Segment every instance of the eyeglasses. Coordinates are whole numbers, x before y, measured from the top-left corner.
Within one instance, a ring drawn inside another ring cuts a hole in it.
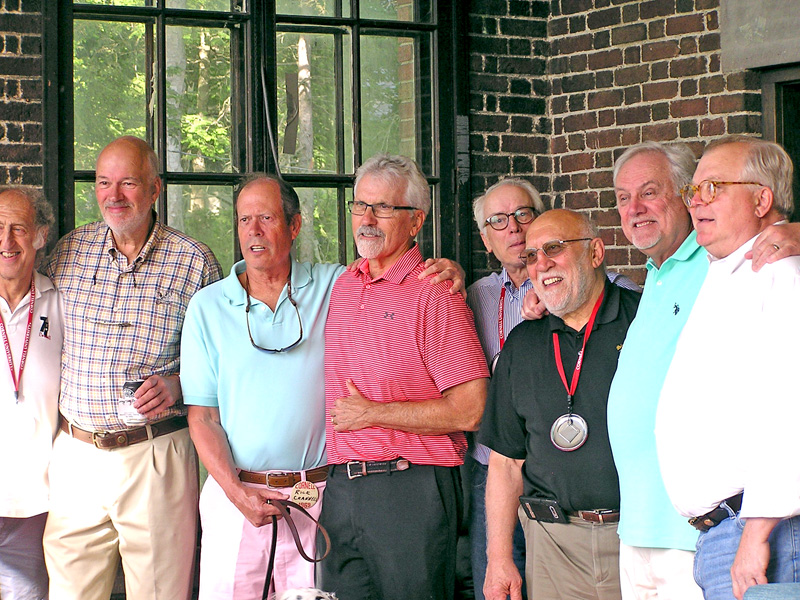
[[[526,224],[532,222],[538,213],[532,207],[522,207],[510,213],[498,213],[494,214],[485,220],[485,224],[487,224],[493,229],[499,231],[506,229],[509,224],[509,217],[513,216],[518,224]]]
[[[563,252],[566,248],[567,244],[580,241],[589,241],[594,238],[579,238],[567,240],[554,240],[547,242],[540,248],[527,248],[518,256],[527,266],[535,265],[538,259],[538,253],[540,249],[548,258],[554,258]]]
[[[685,204],[688,208],[692,208],[693,204],[692,202],[694,197],[699,194],[700,201],[704,204],[709,204],[715,200],[718,186],[723,185],[751,185],[764,186],[761,183],[744,181],[736,182],[720,181],[704,180],[697,185],[689,184],[681,188],[680,194]]]
[[[361,201],[349,201],[348,206],[351,214],[358,216],[365,215],[367,208],[372,208],[374,216],[378,218],[389,218],[393,217],[396,210],[419,210],[415,207],[407,206],[398,206],[381,203],[371,204]]]
[[[251,306],[249,287],[249,281],[245,273],[245,289],[247,298],[245,310],[246,312],[246,319],[248,334],[251,344],[255,348],[261,351],[269,353],[278,353],[287,352],[295,347],[302,341],[303,335],[303,327],[297,303],[293,300],[291,289],[291,280],[288,281],[287,290],[288,299],[294,308],[298,319],[300,332],[299,337],[295,342],[288,346],[278,349],[272,349],[264,348],[256,344],[252,336],[249,324],[249,314]]]

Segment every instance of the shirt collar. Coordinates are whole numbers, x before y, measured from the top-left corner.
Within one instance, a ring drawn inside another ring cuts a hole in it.
[[[503,267],[500,273],[500,280],[501,286],[505,288],[510,294],[516,298],[520,291],[524,289],[527,291],[531,286],[530,279],[526,279],[518,289],[512,280],[511,280],[505,267]]]
[[[668,262],[673,261],[684,262],[688,261],[699,251],[703,251],[697,243],[696,238],[697,232],[693,230],[690,233],[677,250],[662,263],[662,267]],[[654,270],[658,270],[659,268],[651,258],[648,258],[646,262],[646,267],[648,271]]]
[[[366,281],[376,281],[383,279],[396,284],[400,284],[406,277],[422,260],[422,256],[418,244],[414,243],[410,249],[406,251],[403,255],[380,276],[374,279],[370,276],[368,259],[362,259],[353,275],[360,277]]]
[[[152,210],[153,226],[144,245],[135,259],[128,264],[128,267],[142,262],[148,255],[162,237],[165,229],[158,219],[156,212]],[[99,230],[103,232],[104,237],[103,241],[104,253],[114,260],[119,252],[115,246],[112,233],[110,227],[106,225]]]
[[[759,232],[753,237],[729,255],[720,259],[713,257],[709,252],[707,255],[710,267],[710,269],[712,265],[716,273],[732,274],[737,270],[746,262],[751,259],[745,259],[744,255],[752,249],[756,240],[761,232]],[[783,220],[774,224],[786,224],[787,220]]]
[[[232,306],[243,306],[246,302],[246,293],[237,276],[245,272],[246,266],[245,260],[241,260],[233,265],[230,275],[222,281],[222,292]],[[309,285],[312,281],[311,267],[309,263],[300,263],[291,258],[292,269],[291,274],[291,284],[294,292]],[[287,296],[284,289],[282,292],[278,302],[278,306]],[[251,303],[255,304],[261,302],[254,298]]]

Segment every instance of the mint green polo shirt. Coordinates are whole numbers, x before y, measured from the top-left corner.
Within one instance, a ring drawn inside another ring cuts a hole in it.
[[[633,547],[694,550],[698,532],[673,508],[666,492],[659,469],[654,430],[659,396],[680,335],[708,271],[707,252],[696,243],[696,233],[692,232],[676,252],[658,268],[650,259],[647,263],[648,274],[636,317],[628,331],[610,391],[608,403],[608,429],[615,463],[619,476],[621,500],[621,517],[617,532],[623,543]]]
[[[300,263],[293,261],[291,279],[293,297],[298,307],[303,329],[303,340],[288,352],[266,353],[253,347],[249,339],[245,317],[246,294],[237,277],[245,269],[245,262],[236,263],[228,277],[201,290],[192,297],[187,310],[181,339],[181,384],[185,404],[219,408],[221,423],[227,435],[235,464],[239,468],[254,471],[278,470],[297,471],[310,469],[327,464],[325,448],[324,333],[333,283],[345,269],[340,265]],[[274,312],[262,302],[252,298],[249,316],[250,331],[256,343],[265,348],[283,348],[293,343],[299,334],[297,313],[289,301],[285,286],[280,295]]]

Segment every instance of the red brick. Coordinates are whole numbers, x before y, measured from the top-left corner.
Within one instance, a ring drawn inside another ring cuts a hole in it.
[[[623,99],[623,92],[619,89],[613,89],[594,92],[590,92],[588,95],[588,108],[593,109],[601,108],[611,106],[621,106]]]
[[[705,74],[707,65],[706,57],[702,56],[695,56],[690,58],[676,59],[670,61],[669,75],[673,78],[679,78]]]
[[[666,24],[666,35],[678,35],[690,33],[695,33],[704,31],[704,21],[703,14],[698,13],[668,18]]]
[[[593,149],[615,147],[620,146],[621,140],[621,134],[619,130],[615,128],[606,129],[588,132],[586,136],[586,146]]]
[[[603,171],[593,172],[589,174],[589,186],[594,189],[613,187],[613,172],[604,169]]]
[[[614,67],[621,65],[623,60],[622,53],[618,48],[594,53],[588,56],[588,67],[592,70]]]
[[[581,209],[594,208],[599,206],[598,197],[598,193],[594,191],[590,191],[586,192],[567,192],[565,195],[565,207],[572,210],[577,210]]]
[[[579,174],[572,175],[570,179],[570,189],[574,191],[586,189],[588,188],[588,175],[585,173],[577,173]]]
[[[649,71],[647,65],[638,65],[631,67],[627,67],[619,69],[615,72],[615,85],[620,86],[627,86],[642,83],[649,79]]]
[[[599,227],[620,227],[620,222],[619,213],[615,210],[596,211],[592,213],[592,221]]]
[[[758,100],[760,98],[755,94],[738,94],[715,96],[710,99],[710,112],[713,114],[727,113],[743,111],[756,111],[760,108]]]
[[[652,0],[639,3],[640,14],[642,19],[647,19],[674,14],[675,10],[675,0]]]
[[[501,150],[504,152],[534,154],[538,154],[547,152],[547,143],[546,138],[542,137],[509,135],[503,135],[501,138]]]
[[[612,45],[621,45],[635,42],[639,42],[647,39],[647,30],[646,25],[638,23],[636,24],[619,27],[612,29]]]
[[[564,154],[567,150],[567,143],[566,136],[553,136],[551,139],[551,152],[554,154]]]
[[[656,141],[661,142],[674,140],[678,138],[678,125],[674,122],[663,122],[655,124],[642,127],[642,141]]]
[[[652,101],[671,98],[675,97],[678,92],[678,83],[675,81],[662,81],[664,82],[650,83],[646,83],[642,85],[642,95],[644,101]]]
[[[641,141],[640,129],[637,127],[630,128],[622,129],[622,146],[631,146],[636,144]]]
[[[670,113],[673,118],[682,118],[691,116],[704,115],[708,112],[708,98],[694,98],[696,99],[677,100],[670,103]]]
[[[708,119],[702,119],[700,122],[700,133],[702,137],[719,136],[725,134],[725,127],[724,118]]]
[[[635,107],[616,109],[616,123],[619,125],[623,125],[649,122],[651,117],[651,111],[649,106],[639,106]]]
[[[591,154],[587,153],[578,153],[574,154],[566,155],[561,158],[561,171],[565,173],[591,169],[593,165],[593,159]]]
[[[602,110],[598,112],[598,127],[605,127],[613,125],[615,121],[615,111],[608,109],[610,110]]]
[[[593,129],[597,127],[597,114],[593,112],[586,113],[567,116],[564,120],[564,128],[566,132],[584,131],[588,129]]]
[[[660,60],[677,56],[679,52],[679,48],[678,43],[674,40],[667,40],[663,41],[646,43],[642,45],[642,60],[648,62],[656,60]]]

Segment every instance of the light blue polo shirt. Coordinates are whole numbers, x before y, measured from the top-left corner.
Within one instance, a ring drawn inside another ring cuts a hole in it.
[[[678,339],[708,271],[707,252],[696,243],[696,233],[692,232],[676,252],[659,268],[649,259],[647,263],[648,274],[636,317],[628,331],[610,391],[608,403],[608,430],[614,458],[619,476],[621,500],[621,517],[617,532],[623,543],[634,547],[694,550],[698,533],[672,506],[661,478],[654,435],[656,411],[661,390],[675,350]]]
[[[220,408],[221,423],[226,432],[236,467],[253,471],[278,470],[307,470],[327,464],[325,448],[324,332],[329,306],[330,293],[335,281],[344,270],[341,265],[300,263],[293,261],[291,278],[293,298],[297,304],[303,329],[302,341],[288,352],[266,353],[253,347],[248,336],[245,308],[246,294],[237,277],[246,267],[242,261],[234,265],[228,277],[197,292],[189,303],[182,332],[181,355],[181,384],[185,404]],[[283,288],[274,312],[262,302],[252,299],[249,317],[250,330],[255,343],[265,348],[281,348],[291,345],[299,336],[298,316]]]

